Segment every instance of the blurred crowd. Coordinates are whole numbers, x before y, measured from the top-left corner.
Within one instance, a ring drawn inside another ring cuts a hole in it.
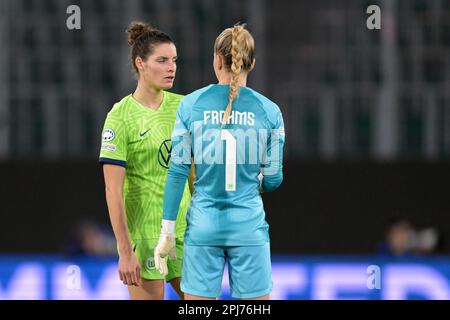
[[[442,235],[436,227],[417,228],[408,218],[393,218],[387,225],[385,235],[383,241],[379,243],[377,249],[379,254],[389,257],[409,257],[439,254],[443,248],[444,243]],[[111,229],[110,225],[99,223],[91,219],[87,218],[79,221],[70,233],[65,244],[64,253],[70,256],[99,257],[116,256],[117,252],[116,241]]]
[[[392,257],[407,257],[428,255],[435,254],[439,254],[443,244],[442,236],[436,227],[416,228],[410,220],[405,218],[393,218],[387,226],[384,241],[380,243],[378,249],[380,254]]]
[[[110,226],[106,224],[102,224],[89,218],[85,218],[80,220],[74,227],[70,233],[66,242],[64,250],[65,254],[72,256],[95,257],[104,257],[117,255],[116,242],[115,238]]]

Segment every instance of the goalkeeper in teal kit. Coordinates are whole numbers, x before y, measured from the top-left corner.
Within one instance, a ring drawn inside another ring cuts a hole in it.
[[[228,264],[231,293],[233,297],[243,299],[268,299],[272,288],[269,233],[260,192],[274,191],[282,182],[282,170],[283,148],[285,136],[282,114],[277,105],[262,95],[246,86],[247,75],[255,65],[254,40],[249,32],[240,24],[222,31],[215,43],[214,68],[219,83],[205,87],[183,98],[178,109],[174,130],[172,134],[172,158],[164,195],[163,219],[160,238],[155,251],[155,265],[162,274],[167,274],[167,257],[175,260],[175,223],[186,180],[189,175],[192,158],[195,165],[196,179],[194,183],[195,190],[187,214],[187,227],[184,246],[181,287],[186,299],[216,299],[220,294],[224,265]]]

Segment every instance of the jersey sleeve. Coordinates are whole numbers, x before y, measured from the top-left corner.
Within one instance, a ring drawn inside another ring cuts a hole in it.
[[[128,142],[127,132],[124,120],[116,115],[114,112],[110,112],[106,118],[103,130],[99,161],[102,164],[112,164],[121,166],[127,168],[127,140]]]
[[[185,108],[182,101],[179,108],[178,107],[174,128],[172,135],[172,148],[171,159],[166,186],[165,185],[164,200],[163,219],[170,220],[176,220],[183,193],[190,170],[191,164],[191,146],[192,148],[191,136],[189,130],[188,117],[185,116]]]
[[[281,112],[277,106],[273,123],[272,123],[268,137],[267,146],[267,152],[266,159],[262,165],[261,172],[264,176],[262,182],[262,189],[267,192],[273,191],[279,187],[283,179],[283,174],[282,170],[283,164],[283,152],[285,140],[285,136],[284,121]]]

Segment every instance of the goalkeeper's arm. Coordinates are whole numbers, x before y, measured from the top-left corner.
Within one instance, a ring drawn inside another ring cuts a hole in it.
[[[172,162],[168,174],[167,182],[165,188],[164,196],[163,217],[160,238],[154,253],[155,265],[158,270],[165,276],[168,272],[167,265],[165,258],[167,255],[172,260],[176,260],[175,245],[175,223],[178,213],[180,204],[190,169],[190,164],[176,164]]]
[[[276,190],[281,184],[283,180],[283,151],[285,139],[284,128],[282,124],[283,123],[282,118],[280,113],[277,125],[275,127],[271,132],[270,136],[267,143],[267,151],[266,155],[268,159],[264,159],[261,170],[262,178],[260,176],[260,189],[264,192],[270,192]]]

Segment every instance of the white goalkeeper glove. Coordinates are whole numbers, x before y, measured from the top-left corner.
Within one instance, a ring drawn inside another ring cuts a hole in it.
[[[262,185],[262,180],[263,182],[264,175],[260,172],[258,176],[259,184],[259,192],[262,193],[264,192]]]
[[[175,221],[167,220],[163,219],[162,224],[161,232],[159,240],[154,252],[154,256],[155,266],[160,273],[165,276],[168,274],[167,262],[165,258],[167,256],[172,260],[176,260],[176,253],[175,230]]]

